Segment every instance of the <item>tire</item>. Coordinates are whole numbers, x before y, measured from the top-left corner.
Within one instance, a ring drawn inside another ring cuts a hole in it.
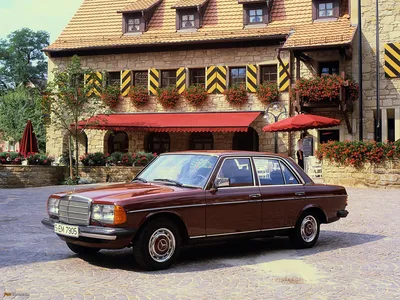
[[[176,260],[179,254],[182,242],[182,241],[179,229],[175,223],[166,219],[157,219],[149,222],[140,232],[134,243],[133,252],[136,260],[140,267],[147,270],[160,270],[169,268]]]
[[[83,255],[87,255],[94,254],[100,251],[100,249],[98,248],[94,248],[77,245],[72,243],[66,242],[66,243],[70,250],[77,254]]]
[[[291,243],[294,248],[299,249],[310,248],[314,246],[318,239],[320,231],[320,222],[318,216],[313,212],[309,212],[305,211],[299,218],[293,231],[289,237]]]

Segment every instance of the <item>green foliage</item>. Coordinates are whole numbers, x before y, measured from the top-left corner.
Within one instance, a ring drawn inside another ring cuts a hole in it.
[[[26,158],[28,162],[29,165],[51,165],[51,164],[54,160],[54,158],[52,157],[47,156],[46,154],[41,153],[37,153],[29,154],[29,152]]]
[[[65,179],[62,183],[62,185],[77,185],[79,182],[80,178],[77,176],[76,176],[73,178],[69,177]]]
[[[49,45],[49,34],[44,31],[33,31],[27,28],[23,28],[23,29],[15,31],[8,35],[6,39],[0,39],[0,90],[3,89],[3,91],[14,88],[20,85],[26,85],[32,82],[37,88],[41,89],[45,87],[47,76],[47,63],[45,55],[41,50]]]
[[[37,89],[23,87],[22,85],[14,90],[12,90],[0,97],[0,127],[3,133],[5,140],[18,142],[21,138],[27,122],[30,119],[32,123],[35,134],[37,138],[39,150],[45,151],[46,137],[45,127],[42,108],[42,98]]]
[[[80,157],[80,160],[84,166],[105,166],[106,162],[106,157],[103,153],[99,152],[95,152],[97,153],[87,153],[83,156]]]
[[[133,158],[132,154],[128,153],[117,152],[113,152],[110,156],[107,157],[107,163],[112,164],[110,165],[125,166],[132,166],[134,162],[134,158]]]
[[[66,166],[69,166],[70,165],[70,161],[69,154],[68,152],[63,152],[63,153],[60,159],[60,163]],[[75,165],[75,159],[76,158],[72,157],[72,164]]]
[[[88,153],[80,157],[80,160],[84,166],[105,166],[106,162],[111,165],[122,166],[130,166],[134,165],[143,166],[149,163],[153,158],[158,155],[148,152],[141,151],[134,154],[129,153],[115,152],[110,155],[109,154],[105,155],[101,152],[93,153]]]
[[[278,86],[276,82],[269,82],[267,81],[257,87],[256,92],[257,97],[262,103],[266,104],[274,102],[279,100],[279,94],[280,94]]]
[[[22,160],[22,156],[17,152],[1,152],[0,155],[0,164],[9,164],[20,165]]]
[[[391,160],[396,158],[400,158],[400,140],[394,143],[390,142],[387,143],[371,141],[346,141],[342,142],[336,141],[330,141],[327,143],[321,144],[317,152],[317,158],[321,160],[327,160],[344,166],[349,165],[356,167],[360,167],[365,163],[377,164],[385,160]]]
[[[146,165],[153,159],[157,156],[157,154],[149,152],[138,152],[133,156],[135,160],[135,165],[140,166],[144,166]]]
[[[107,86],[103,88],[101,96],[101,98],[105,105],[109,106],[110,108],[114,108],[117,106],[120,94],[120,88],[119,84],[113,84],[111,85],[107,85]]]

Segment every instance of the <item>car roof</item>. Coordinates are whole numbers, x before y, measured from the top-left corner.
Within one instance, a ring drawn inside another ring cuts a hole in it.
[[[227,156],[261,156],[265,155],[276,156],[284,158],[288,158],[288,156],[284,154],[280,154],[269,152],[248,151],[236,150],[188,150],[186,151],[182,151],[170,152],[159,154],[161,155],[182,154],[196,154],[211,155],[220,157]]]

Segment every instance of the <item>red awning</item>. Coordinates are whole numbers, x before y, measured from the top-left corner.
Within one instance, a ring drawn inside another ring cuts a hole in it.
[[[87,120],[79,122],[79,128],[98,129],[106,130],[141,131],[168,132],[247,132],[249,126],[260,114],[260,112],[203,112],[201,113],[148,113],[124,114],[98,115]]]

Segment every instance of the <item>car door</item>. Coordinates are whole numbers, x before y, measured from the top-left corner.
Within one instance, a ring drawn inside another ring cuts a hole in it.
[[[212,188],[206,192],[206,232],[207,236],[243,233],[256,231],[260,231],[261,227],[261,196],[259,187],[256,185],[252,162],[250,157],[230,157],[225,158],[213,178],[217,180],[228,178],[230,183],[225,187]]]
[[[305,193],[304,186],[293,170],[281,158],[267,157],[254,157],[254,163],[260,187],[262,203],[262,230],[285,228],[294,226],[295,219],[298,211],[298,207],[305,201]]]

